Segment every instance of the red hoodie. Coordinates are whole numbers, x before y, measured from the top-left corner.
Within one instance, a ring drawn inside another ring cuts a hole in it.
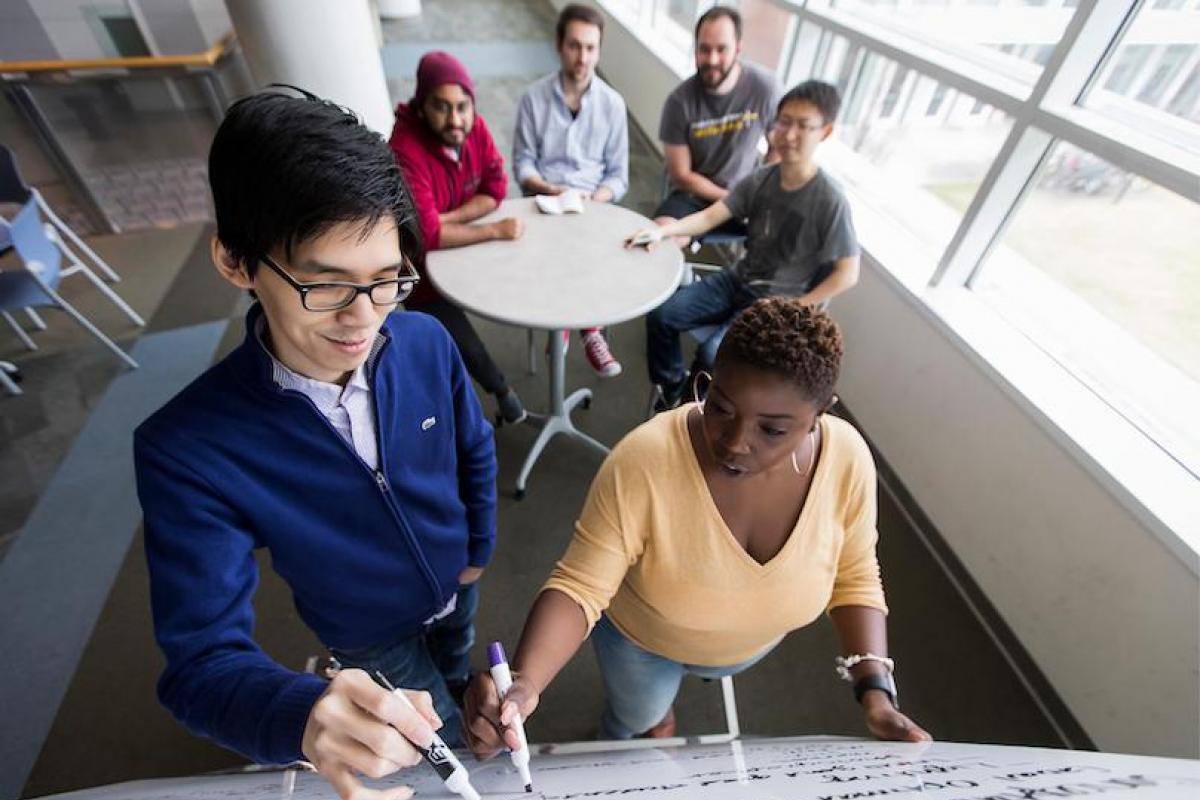
[[[483,117],[476,112],[473,127],[460,149],[458,162],[448,156],[444,145],[428,129],[425,123],[401,103],[396,108],[396,121],[389,143],[405,176],[416,208],[427,250],[435,250],[440,248],[440,226],[438,215],[456,209],[478,194],[486,194],[500,202],[506,197],[507,183],[503,159],[492,138]]]

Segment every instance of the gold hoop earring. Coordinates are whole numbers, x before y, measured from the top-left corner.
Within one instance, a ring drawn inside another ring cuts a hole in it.
[[[704,413],[704,400],[700,397],[699,388],[699,380],[702,375],[708,379],[706,387],[707,394],[707,387],[711,385],[712,377],[707,371],[701,370],[695,374],[692,385],[693,393],[693,401],[697,404],[700,415]]]
[[[795,450],[792,451],[791,456],[792,465],[795,472],[801,477],[807,477],[811,472],[815,463],[815,428],[810,431],[807,437],[810,453],[807,467],[805,471],[801,473],[798,463]]]

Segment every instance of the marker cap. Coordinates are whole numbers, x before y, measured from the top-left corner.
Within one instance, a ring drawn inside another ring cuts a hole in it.
[[[506,655],[503,646],[498,640],[489,644],[487,650],[489,666],[496,666],[507,661]]]

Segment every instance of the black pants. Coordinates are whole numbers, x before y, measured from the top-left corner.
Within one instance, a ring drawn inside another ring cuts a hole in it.
[[[492,359],[479,336],[464,311],[441,297],[413,307],[413,310],[427,313],[439,320],[447,330],[457,345],[467,370],[474,380],[489,394],[497,395],[506,392],[508,388],[506,378]]]

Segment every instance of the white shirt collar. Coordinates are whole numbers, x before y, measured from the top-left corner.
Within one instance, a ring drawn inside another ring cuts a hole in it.
[[[273,368],[272,378],[280,388],[299,391],[309,397],[323,414],[327,415],[345,397],[356,391],[370,392],[371,388],[366,373],[381,345],[381,336],[377,332],[370,356],[354,370],[350,379],[344,387],[339,384],[317,380],[296,372],[277,359],[264,340],[266,329],[266,319],[264,315],[258,319],[255,331],[256,339],[271,359]]]

